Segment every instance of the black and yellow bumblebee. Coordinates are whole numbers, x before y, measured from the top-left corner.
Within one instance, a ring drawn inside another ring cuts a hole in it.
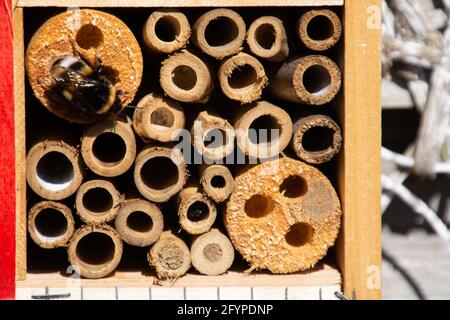
[[[100,59],[96,57],[94,62],[90,63],[79,55],[66,55],[55,60],[51,68],[51,75],[53,80],[52,97],[55,102],[69,106],[72,112],[83,116],[113,114],[120,112],[123,108],[120,96],[124,93],[120,90],[116,90],[111,81],[109,81],[105,75],[105,67]]]

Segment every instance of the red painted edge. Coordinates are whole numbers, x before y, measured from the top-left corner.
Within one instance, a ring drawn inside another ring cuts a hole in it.
[[[11,15],[11,0],[2,0],[0,6],[0,299],[15,299],[15,184],[15,137],[14,122],[13,57],[13,32]]]

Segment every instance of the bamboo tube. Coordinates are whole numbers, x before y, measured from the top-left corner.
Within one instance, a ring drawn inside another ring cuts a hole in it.
[[[191,253],[192,265],[202,274],[211,276],[223,274],[230,268],[234,260],[234,249],[232,244],[226,236],[217,229],[212,229],[212,230],[195,238],[192,243],[191,248]]]
[[[51,18],[38,29],[30,41],[26,54],[26,67],[29,80],[35,95],[47,109],[58,116],[77,123],[91,123],[103,119],[106,115],[96,115],[80,113],[77,108],[70,105],[64,106],[54,100],[52,91],[53,85],[52,77],[50,70],[56,59],[68,55],[76,55],[75,50],[79,51],[92,64],[96,57],[100,58],[106,67],[105,75],[113,84],[116,90],[120,90],[125,93],[120,97],[122,103],[125,107],[133,100],[142,79],[143,61],[141,50],[138,43],[130,29],[119,19],[104,12],[88,9],[66,11]]]
[[[226,120],[206,111],[202,111],[197,117],[191,129],[192,141],[194,146],[203,157],[214,161],[223,159],[232,153],[234,150],[235,135],[233,126]]]
[[[188,42],[191,33],[191,29],[187,17],[181,12],[175,9],[158,9],[151,13],[144,26],[143,33],[143,38],[145,43],[152,52],[165,54],[174,52],[186,46]]]
[[[300,39],[305,45],[309,49],[317,51],[324,51],[333,47],[339,40],[342,34],[342,24],[338,16],[332,11],[325,9],[319,10],[311,10],[302,15],[298,22],[298,27],[297,31]]]
[[[180,191],[177,198],[179,222],[182,229],[192,235],[198,235],[209,231],[216,220],[217,214],[217,210],[213,201],[200,192],[200,188],[197,186],[191,186]]]
[[[150,202],[139,199],[130,199],[122,203],[115,221],[115,228],[125,242],[133,246],[143,247],[151,245],[157,241],[163,231],[164,223],[163,215],[158,207]]]
[[[135,165],[134,174],[134,180],[137,188],[144,197],[151,201],[160,203],[165,202],[181,190],[186,182],[188,173],[183,157],[180,151],[176,148],[156,147],[147,147],[138,154]]]
[[[317,169],[302,162],[287,158],[281,159],[256,166],[236,177],[236,187],[227,204],[227,210],[225,216],[225,225],[233,245],[251,265],[253,269],[267,269],[274,273],[290,273],[310,269],[321,259],[325,256],[329,247],[333,245],[338,234],[342,212],[338,196],[328,179]]]
[[[71,210],[65,205],[61,203],[50,201],[41,201],[33,206],[29,211],[28,220],[28,230],[33,241],[41,248],[49,249],[66,246],[74,232],[74,221]]]
[[[176,279],[184,275],[188,271],[191,266],[191,260],[189,248],[187,246],[184,241],[170,231],[164,231],[158,240],[150,249],[147,257],[149,264],[154,267],[158,278],[163,279]]]
[[[108,225],[86,225],[76,230],[69,244],[68,251],[68,258],[71,265],[76,267],[82,277],[94,279],[105,277],[114,271],[119,264],[122,256],[123,244],[118,233],[113,228]]]
[[[75,202],[75,207],[79,216],[85,223],[97,225],[109,222],[115,219],[119,210],[119,207],[121,203],[121,197],[119,193],[111,182],[104,180],[90,180],[81,185],[77,192]]]
[[[244,21],[240,15],[234,11],[229,9],[220,8],[218,9],[211,10],[199,17],[193,26],[192,42],[207,54],[217,59],[222,59],[225,57],[235,54],[241,50],[245,38],[246,30],[246,26]]]
[[[62,141],[52,140],[45,140],[34,145],[29,151],[27,155],[26,174],[27,181],[32,190],[42,198],[50,200],[61,200],[68,197],[76,192],[83,179],[85,168],[78,150],[74,147]]]
[[[341,86],[341,73],[335,62],[324,56],[316,55],[312,55],[293,59],[283,64],[276,74],[271,84],[270,89],[271,94],[283,100],[298,103],[313,105],[323,105],[333,100],[339,91]]]
[[[131,126],[131,120],[127,117],[122,117],[116,120],[102,122],[89,126],[85,131],[81,143],[81,153],[86,164],[93,172],[101,176],[108,177],[116,177],[126,172],[132,165],[136,156],[136,142],[133,130]]]
[[[264,159],[273,157],[277,155],[285,149],[289,143],[292,135],[292,122],[288,113],[282,109],[266,101],[260,101],[242,110],[234,124],[237,140],[237,144],[243,153],[252,157]]]
[[[203,191],[213,200],[218,203],[223,202],[228,199],[231,193],[233,192],[235,183],[232,175],[230,171],[226,166],[217,164],[208,166],[204,164],[200,166],[200,180],[202,187]]]
[[[133,126],[137,134],[145,141],[151,139],[163,142],[169,142],[174,140],[185,125],[185,116],[183,110],[178,102],[167,97],[164,97],[151,93],[140,100],[134,113],[133,120]]]
[[[269,82],[263,66],[256,58],[245,53],[240,53],[225,60],[221,65],[218,72],[219,81],[223,92],[228,98],[241,102],[242,104],[254,102],[260,98],[263,90]]]
[[[282,21],[276,17],[270,16],[264,16],[255,20],[250,26],[247,33],[247,42],[252,53],[259,57],[266,59],[272,62],[282,62],[289,56],[289,49],[286,32]]]
[[[314,115],[301,118],[294,124],[294,130],[291,142],[291,146],[292,148],[300,159],[311,164],[319,164],[327,162],[334,158],[340,151],[342,144],[342,135],[341,130],[337,124],[329,117],[324,115]]]
[[[160,72],[160,82],[161,86],[167,95],[176,100],[188,103],[206,103],[210,98],[211,93],[213,89],[213,77],[209,68],[202,60],[193,54],[185,50],[182,51],[171,56],[162,62],[162,66]]]

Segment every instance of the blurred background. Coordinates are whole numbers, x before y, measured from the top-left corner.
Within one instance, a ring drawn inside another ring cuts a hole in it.
[[[382,92],[383,118],[383,178],[383,299],[450,299],[450,156],[450,0],[383,0],[383,50],[382,63],[383,69]]]

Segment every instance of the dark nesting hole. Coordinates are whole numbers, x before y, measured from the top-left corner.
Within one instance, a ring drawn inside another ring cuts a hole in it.
[[[197,82],[197,76],[195,70],[190,67],[191,66],[183,65],[179,65],[173,70],[172,77],[173,83],[179,88],[183,90],[190,90],[195,87],[195,86]]]
[[[75,41],[81,48],[85,49],[96,48],[102,44],[103,40],[104,40],[102,31],[96,26],[92,24],[86,24],[79,29],[77,33]]]
[[[317,15],[311,19],[307,26],[307,33],[309,37],[313,40],[320,41],[326,40],[332,37],[334,33],[334,26],[331,20],[327,16],[321,15]]]
[[[158,38],[162,41],[167,42],[171,42],[175,40],[177,36],[179,36],[181,31],[181,27],[179,21],[175,18],[171,16],[166,16],[159,18],[155,25],[155,33]]]
[[[315,126],[306,131],[303,135],[302,139],[302,143],[303,149],[309,152],[322,151],[327,149],[333,145],[334,137],[334,130],[330,128],[326,127],[319,126]]]
[[[92,148],[93,155],[99,160],[105,163],[110,164],[115,164],[123,160],[126,154],[126,146],[125,141],[118,134],[107,132],[99,135],[94,141]]]
[[[210,211],[208,205],[202,201],[196,201],[190,205],[187,210],[187,219],[193,222],[199,222],[208,218],[209,216]]]
[[[74,169],[72,164],[65,154],[55,151],[51,151],[40,158],[37,164],[36,171],[37,175],[43,182],[56,185],[60,185],[69,183],[73,180],[74,176]]]
[[[302,81],[305,88],[310,94],[314,94],[321,95],[325,93],[331,85],[331,81],[332,81],[330,73],[326,68],[320,65],[312,65],[304,72]]]
[[[225,45],[233,41],[238,37],[239,33],[239,29],[235,21],[228,17],[222,16],[210,21],[205,29],[205,39],[208,44],[213,47]]]
[[[96,265],[101,265],[109,262],[113,260],[115,251],[115,245],[111,237],[106,234],[98,232],[93,232],[86,235],[81,239],[79,241],[76,248],[76,254],[79,259],[83,262],[87,264]]]
[[[176,184],[179,179],[179,175],[178,168],[175,164],[170,158],[162,156],[158,156],[150,159],[142,166],[140,174],[142,180],[145,185],[150,188],[156,190],[163,190],[172,186]]]
[[[271,24],[266,23],[259,26],[258,26],[255,32],[255,39],[259,46],[260,46],[264,49],[268,50],[272,48],[275,43],[276,37],[276,32],[274,26]]]
[[[222,257],[223,253],[222,249],[220,245],[216,243],[210,243],[205,246],[203,250],[203,254],[206,259],[212,263],[215,263],[219,261]]]
[[[281,133],[281,128],[276,118],[271,115],[262,115],[254,120],[251,124],[248,131],[248,136],[251,143],[255,144],[272,143],[273,141],[277,141]]]
[[[63,213],[58,210],[51,208],[47,208],[42,210],[36,215],[34,223],[36,232],[40,235],[44,237],[61,237],[67,232],[68,226],[67,220]]]
[[[312,226],[306,223],[301,222],[295,224],[290,227],[290,229],[285,236],[286,241],[289,245],[293,246],[298,247],[302,246],[308,243],[312,240],[314,230],[313,230]]]
[[[113,208],[113,197],[107,189],[100,187],[97,187],[90,189],[83,195],[82,202],[84,207],[88,210],[94,213],[98,213],[103,214],[107,212]]]
[[[284,197],[291,198],[297,198],[302,196],[306,193],[308,189],[306,181],[301,177],[297,175],[292,175],[288,177],[287,177],[280,186],[280,193],[282,193]]]
[[[226,181],[224,177],[219,175],[216,175],[212,177],[211,182],[211,186],[215,188],[224,188],[226,185]]]
[[[134,231],[145,233],[151,231],[151,230],[153,226],[153,221],[151,217],[151,216],[144,212],[138,211],[129,214],[126,221],[128,228],[129,228]]]
[[[248,64],[244,64],[244,65],[236,67],[228,78],[228,83],[231,88],[236,89],[244,89],[255,84],[257,80],[257,74],[255,68]]]
[[[150,120],[151,124],[154,125],[159,126],[161,129],[166,131],[172,128],[174,124],[175,120],[174,116],[172,112],[166,108],[162,107],[160,107],[156,109],[151,113]]]
[[[206,148],[211,149],[220,148],[226,145],[227,145],[227,133],[222,129],[216,128],[207,132],[207,134],[205,135],[203,143]]]
[[[253,195],[250,199],[246,201],[245,205],[244,210],[249,217],[255,218],[259,218],[263,217],[267,215],[272,211],[274,206],[273,201],[273,200],[263,195],[257,194]]]

